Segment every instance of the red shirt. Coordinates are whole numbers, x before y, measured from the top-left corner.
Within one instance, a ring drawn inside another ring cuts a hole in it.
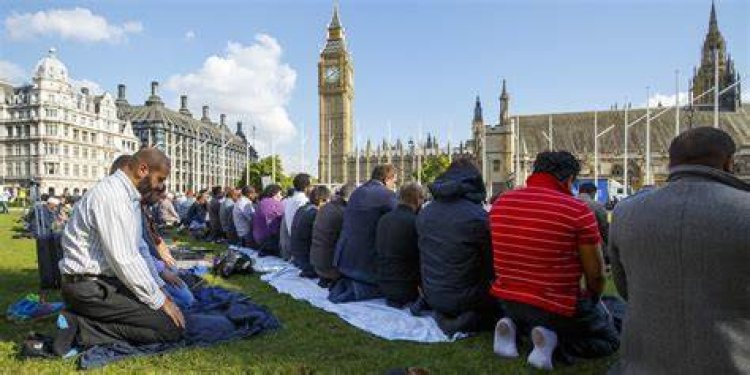
[[[581,293],[580,284],[582,273],[582,265],[579,257],[578,246],[584,244],[598,244],[600,240],[596,219],[586,203],[575,198],[554,176],[544,173],[535,173],[528,178],[526,187],[508,192],[499,197],[490,210],[490,221],[493,251],[495,278],[491,291],[498,298],[532,305],[553,313],[569,316],[575,315],[577,301]]]

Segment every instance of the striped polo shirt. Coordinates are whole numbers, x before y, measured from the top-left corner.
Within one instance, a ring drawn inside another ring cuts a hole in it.
[[[577,300],[581,294],[580,284],[582,275],[582,265],[579,257],[578,246],[584,244],[598,244],[600,240],[596,219],[585,203],[575,198],[553,175],[537,172],[528,178],[526,187],[505,193],[496,200],[490,211],[490,221],[493,251],[495,278],[491,291],[493,295],[501,299],[532,305],[550,312],[566,316],[575,316]]]

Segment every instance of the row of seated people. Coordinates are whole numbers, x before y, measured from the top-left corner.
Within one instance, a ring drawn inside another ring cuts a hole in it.
[[[457,159],[429,187],[430,198],[426,203],[422,187],[407,183],[395,194],[396,170],[388,164],[375,167],[371,180],[357,188],[345,184],[332,199],[327,188],[312,186],[308,175],[297,175],[294,193],[282,201],[278,186],[264,193],[251,221],[261,236],[248,242],[273,255],[278,227],[279,253],[300,268],[302,277],[320,277],[321,285],[330,288],[329,300],[339,303],[384,297],[393,307],[411,306],[412,311],[433,310],[439,325],[447,334],[495,329],[495,353],[505,357],[518,357],[517,339],[528,336],[534,346],[527,361],[538,368],[551,369],[555,360],[566,364],[576,359],[609,356],[620,348],[620,334],[611,311],[602,301],[606,278],[602,246],[605,223],[602,213],[594,214],[590,200],[574,198],[571,188],[582,168],[578,160],[567,151],[546,151],[537,155],[531,175],[524,186],[501,194],[487,211],[485,186],[478,168],[469,159]],[[621,295],[636,302],[625,319],[626,350],[617,369],[625,373],[671,372],[671,367],[660,359],[659,352],[674,353],[691,339],[685,335],[692,330],[719,349],[748,341],[750,332],[733,322],[724,333],[716,330],[712,324],[723,316],[736,316],[732,311],[750,311],[737,305],[738,296],[721,290],[720,282],[706,282],[709,270],[691,269],[712,296],[698,292],[692,308],[668,293],[686,296],[678,286],[686,276],[675,266],[683,255],[694,256],[703,249],[720,250],[730,259],[746,266],[749,207],[748,185],[730,173],[735,146],[730,136],[718,129],[696,127],[675,138],[670,146],[671,174],[667,188],[651,190],[621,202],[615,212],[609,247],[615,284]],[[688,371],[715,367],[732,371],[750,364],[738,353],[699,352],[693,348],[690,359],[677,366]],[[720,206],[727,220],[697,216],[687,222],[680,212],[689,199],[682,194],[692,194],[703,200],[691,204]],[[716,225],[720,221],[723,239],[706,235],[696,239],[702,249],[680,242],[685,232]],[[682,305],[681,317],[692,313],[688,327],[677,323],[667,311]],[[669,214],[669,230],[658,231],[661,220],[651,211]],[[730,284],[728,277],[739,277],[736,271],[720,278]],[[711,358],[712,363],[701,362],[698,358]],[[659,284],[676,286],[659,290]],[[690,347],[708,348],[700,342]],[[661,332],[659,338],[646,331]],[[699,305],[712,311],[702,312]]]
[[[601,301],[605,277],[596,219],[585,203],[572,197],[571,185],[580,171],[580,164],[569,152],[540,152],[525,186],[505,193],[496,199],[488,212],[484,207],[485,189],[478,169],[467,159],[456,160],[430,187],[431,200],[421,205],[421,188],[407,184],[395,195],[396,174],[391,166],[376,166],[370,181],[348,194],[345,188],[327,203],[325,190],[311,187],[309,176],[296,176],[294,193],[282,201],[281,188],[267,186],[256,206],[249,188],[246,197],[253,213],[242,241],[269,253],[289,257],[303,270],[307,269],[300,226],[313,222],[308,262],[330,289],[330,299],[340,302],[382,297],[398,307],[411,298],[435,311],[439,326],[448,334],[495,327],[495,352],[504,357],[518,357],[517,338],[530,336],[534,347],[527,360],[536,367],[551,368],[555,360],[609,355],[619,348],[620,338],[609,313]],[[747,249],[750,226],[750,186],[732,174],[736,145],[729,135],[718,129],[699,127],[684,132],[669,145],[670,173],[667,185],[619,202],[610,227],[609,249],[615,286],[628,303],[618,373],[744,373],[750,368],[745,344],[750,341],[748,296],[750,253]],[[179,296],[166,288],[169,277],[151,269],[150,262],[172,263],[142,206],[163,198],[170,162],[158,149],[143,149],[84,195],[63,231],[62,295],[67,307],[58,323],[61,329],[55,343],[55,352],[63,356],[74,343],[84,347],[121,340],[136,343],[178,341],[186,324],[178,304]],[[318,211],[313,220],[297,213],[310,202]],[[243,227],[234,221],[238,237]]]

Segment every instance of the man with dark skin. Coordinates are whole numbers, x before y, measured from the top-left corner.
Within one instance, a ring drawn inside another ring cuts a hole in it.
[[[60,265],[63,283],[61,293],[67,307],[58,322],[61,329],[54,343],[54,353],[64,356],[73,345],[87,347],[121,341],[139,344],[175,341],[180,339],[185,326],[185,320],[179,308],[160,288],[149,272],[146,264],[138,249],[140,229],[140,202],[142,195],[164,189],[164,183],[170,172],[170,160],[156,148],[147,148],[139,151],[119,170],[99,182],[81,198],[77,208],[65,229],[62,240],[63,256]]]

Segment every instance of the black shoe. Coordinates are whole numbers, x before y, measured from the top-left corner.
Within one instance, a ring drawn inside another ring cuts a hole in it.
[[[52,349],[52,338],[44,335],[32,332],[23,342],[21,346],[21,350],[20,354],[22,358],[55,358],[55,355]]]
[[[453,317],[442,314],[438,314],[437,321],[439,328],[448,336],[453,336],[454,334],[459,332],[468,333],[477,331],[477,323],[479,319],[479,315],[473,311],[466,311],[457,316]]]
[[[61,357],[66,355],[75,345],[78,332],[78,317],[74,314],[67,311],[62,311],[58,320],[58,331],[53,343],[53,347],[52,347],[54,354]],[[64,320],[66,325],[65,327],[60,327],[60,320]]]
[[[299,275],[300,277],[310,279],[314,279],[318,277],[317,273],[313,270],[308,270],[302,270]]]
[[[334,280],[326,278],[320,278],[318,284],[318,286],[324,289],[329,289],[333,284]]]
[[[417,300],[412,303],[409,307],[410,312],[413,316],[417,316],[419,317],[427,315],[431,312],[431,308],[423,296],[419,296]]]

